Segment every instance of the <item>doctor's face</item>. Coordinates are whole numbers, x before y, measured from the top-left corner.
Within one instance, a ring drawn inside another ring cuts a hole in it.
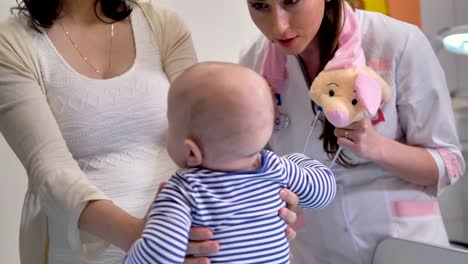
[[[324,14],[325,4],[325,0],[247,0],[251,17],[253,21],[262,33],[271,41],[279,46],[285,53],[295,55],[302,53],[315,37],[320,27]]]

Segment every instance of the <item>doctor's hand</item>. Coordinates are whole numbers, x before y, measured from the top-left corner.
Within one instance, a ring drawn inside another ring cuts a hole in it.
[[[382,140],[385,140],[385,137],[378,133],[373,127],[370,119],[364,119],[366,120],[357,121],[344,128],[335,128],[334,134],[338,139],[337,143],[347,149],[351,151],[361,158],[369,160],[375,160],[381,152],[380,148]]]

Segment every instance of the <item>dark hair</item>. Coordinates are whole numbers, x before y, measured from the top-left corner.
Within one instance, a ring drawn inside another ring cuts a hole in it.
[[[27,15],[30,19],[30,26],[38,30],[40,28],[50,28],[55,22],[58,19],[63,7],[63,0],[24,0],[20,2],[17,0],[17,7],[15,7],[11,10]],[[106,18],[108,18],[114,21],[120,21],[128,17],[132,11],[132,10],[127,4],[125,0],[95,0],[94,11],[97,18],[104,22],[107,22],[97,15],[97,5],[100,4],[102,11]]]
[[[324,69],[325,65],[332,59],[338,47],[338,39],[342,29],[342,23],[339,22],[342,20],[345,0],[332,0],[325,2],[325,9],[324,16],[318,34],[321,55],[320,58],[320,71]],[[335,155],[339,147],[337,143],[337,138],[334,134],[335,128],[325,117],[323,121],[324,124],[322,133],[319,138],[323,140],[323,147],[325,151],[330,158]],[[345,153],[341,152],[336,162],[346,167],[353,167],[357,165],[351,163],[351,160]],[[316,105],[312,100],[312,104],[315,114],[316,112]],[[353,2],[348,1],[351,6],[354,7]]]

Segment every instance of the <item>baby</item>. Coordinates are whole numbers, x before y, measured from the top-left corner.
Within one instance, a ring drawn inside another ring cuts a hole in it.
[[[327,167],[300,154],[293,154],[283,159],[264,149],[273,132],[274,106],[271,90],[266,81],[254,71],[235,64],[208,62],[195,65],[179,76],[172,85],[168,97],[168,116],[169,128],[167,149],[172,159],[182,168],[173,175],[154,203],[148,216],[148,221],[142,236],[133,246],[127,255],[126,263],[183,263],[188,241],[188,233],[191,226],[209,227],[213,232],[215,240],[219,242],[220,252],[209,256],[212,263],[289,263],[289,245],[284,233],[286,226],[277,213],[285,204],[279,197],[280,188],[288,188],[300,197],[300,206],[310,208],[320,208],[329,204],[335,196],[336,188],[334,176]]]

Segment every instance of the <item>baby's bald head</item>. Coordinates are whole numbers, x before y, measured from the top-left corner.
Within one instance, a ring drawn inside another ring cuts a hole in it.
[[[176,140],[182,141],[187,138],[194,140],[202,150],[205,160],[213,161],[223,157],[229,158],[242,157],[256,154],[265,146],[272,133],[274,116],[274,109],[271,91],[266,81],[254,71],[236,64],[213,62],[206,62],[197,64],[188,69],[175,80],[170,89],[168,99],[168,117],[171,136]]]

